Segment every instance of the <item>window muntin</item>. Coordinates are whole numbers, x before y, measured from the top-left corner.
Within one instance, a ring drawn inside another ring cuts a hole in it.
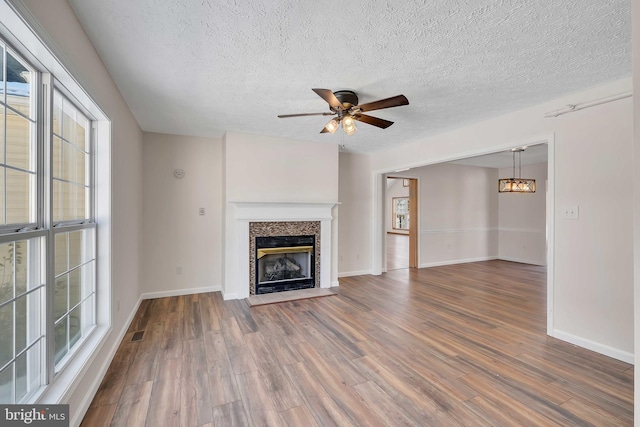
[[[55,259],[55,273],[53,315],[55,322],[55,355],[54,360],[57,366],[71,350],[77,342],[89,332],[95,323],[94,309],[95,301],[95,228],[86,228],[72,231],[56,232],[54,249]]]
[[[0,229],[15,225],[36,224],[36,170],[35,166],[36,126],[34,90],[33,85],[35,72],[0,42],[0,53],[2,57],[2,80],[0,84]]]
[[[81,112],[59,92],[54,91],[53,114],[52,163],[53,189],[53,219],[54,223],[69,221],[75,222],[91,218],[90,199],[91,184],[90,175],[90,122],[87,116]]]
[[[43,325],[44,301],[44,287],[42,283],[41,254],[42,237],[35,237],[28,239],[11,241],[0,244],[0,331],[0,403],[16,403],[21,401],[40,386],[43,382],[43,356],[45,352],[45,345]]]

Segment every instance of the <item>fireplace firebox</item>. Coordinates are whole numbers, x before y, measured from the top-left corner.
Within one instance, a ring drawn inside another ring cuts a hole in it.
[[[255,295],[262,294],[295,290],[315,287],[315,235],[306,235],[302,236],[279,236],[255,237],[255,252],[256,268]]]

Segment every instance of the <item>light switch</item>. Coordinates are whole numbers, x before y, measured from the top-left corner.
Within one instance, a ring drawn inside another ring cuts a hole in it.
[[[205,214],[205,208],[199,208],[199,210],[198,211],[200,216],[204,216]]]

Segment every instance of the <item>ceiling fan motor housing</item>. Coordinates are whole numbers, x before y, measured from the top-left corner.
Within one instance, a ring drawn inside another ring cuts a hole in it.
[[[342,90],[334,92],[335,97],[338,99],[345,109],[348,109],[354,106],[358,105],[358,98],[355,92],[348,90]]]

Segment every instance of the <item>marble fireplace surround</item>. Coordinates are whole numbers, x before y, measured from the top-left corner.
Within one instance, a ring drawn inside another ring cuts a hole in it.
[[[246,298],[250,296],[251,278],[251,262],[253,255],[250,250],[251,242],[250,224],[254,223],[252,228],[262,228],[257,223],[288,222],[292,223],[299,222],[303,223],[318,222],[320,226],[319,234],[320,240],[316,239],[316,244],[320,257],[319,268],[316,268],[316,276],[320,276],[318,283],[320,288],[331,288],[332,232],[332,209],[337,203],[267,202],[235,202],[236,210],[236,224],[238,248],[238,278],[240,286],[237,298]]]

